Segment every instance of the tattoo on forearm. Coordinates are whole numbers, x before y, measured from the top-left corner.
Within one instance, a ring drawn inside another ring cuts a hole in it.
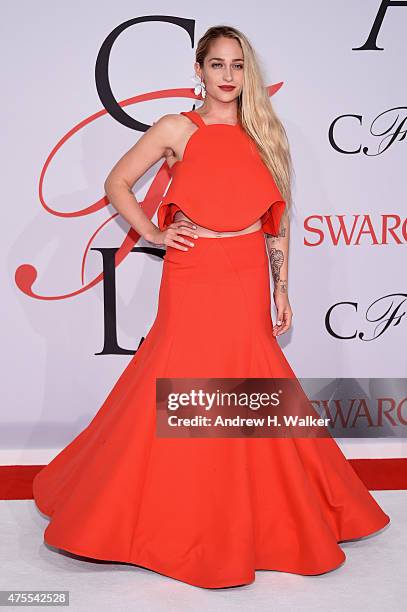
[[[279,284],[280,278],[280,270],[284,263],[284,254],[282,250],[270,246],[269,251],[271,267],[271,270],[275,285]]]
[[[283,224],[278,235],[278,236],[266,233],[266,243],[271,265],[271,271],[274,283],[274,289],[279,291],[282,293],[287,293],[287,279],[281,279],[280,273],[285,260],[284,254],[283,250],[277,248],[277,243],[280,239],[286,237],[287,226]]]
[[[274,283],[274,288],[282,293],[287,293],[287,279],[281,279],[280,272],[285,260],[283,251],[274,247],[270,246],[269,241],[267,241],[267,250],[269,255],[271,267],[271,271]]]
[[[281,280],[280,278],[278,288],[281,293],[287,293],[287,281],[285,280]]]

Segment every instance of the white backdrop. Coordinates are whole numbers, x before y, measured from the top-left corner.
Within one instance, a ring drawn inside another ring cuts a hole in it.
[[[129,228],[119,216],[104,224],[116,211],[110,204],[87,214],[78,214],[104,197],[103,182],[114,163],[142,134],[105,113],[84,125],[62,143],[43,175],[43,203],[39,191],[41,173],[52,150],[74,127],[104,108],[95,83],[95,62],[104,40],[118,26],[131,19],[161,15],[190,20],[194,44],[210,25],[231,24],[248,35],[262,63],[267,85],[282,83],[272,100],[289,136],[295,169],[294,206],[291,223],[289,294],[294,314],[293,329],[278,340],[298,377],[406,377],[406,317],[382,330],[385,310],[391,302],[400,317],[405,311],[406,278],[405,155],[406,140],[401,139],[406,113],[405,69],[407,6],[389,6],[376,38],[377,49],[356,49],[365,45],[382,1],[376,0],[261,2],[207,2],[195,7],[188,1],[156,2],[28,2],[3,3],[2,36],[3,197],[2,228],[3,269],[2,282],[3,366],[0,464],[46,462],[91,420],[133,354],[102,354],[104,338],[103,283],[86,288],[102,271],[102,252],[88,250],[82,276],[81,267],[86,248],[119,248]],[[117,102],[147,93],[147,100],[124,107],[131,116],[149,125],[163,114],[192,109],[193,99],[169,95],[179,88],[192,88],[194,53],[189,36],[179,24],[149,19],[124,30],[113,45],[109,66],[110,85]],[[116,269],[117,332],[119,346],[134,351],[154,321],[163,260],[153,253],[131,252]],[[339,441],[347,457],[407,457],[407,440],[398,437]],[[135,185],[136,198],[141,202],[163,162],[159,162]],[[327,311],[340,302],[351,303],[333,309],[330,331],[325,322]],[[382,237],[384,214],[395,229]],[[349,232],[349,241],[342,235],[335,241],[341,221]],[[136,246],[152,246],[141,240]]]

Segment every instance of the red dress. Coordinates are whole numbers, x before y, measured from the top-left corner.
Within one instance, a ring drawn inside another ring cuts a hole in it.
[[[338,567],[346,558],[338,542],[365,536],[383,528],[390,521],[354,471],[333,438],[161,438],[156,436],[155,382],[157,377],[196,378],[266,378],[295,376],[272,331],[269,267],[263,232],[277,233],[285,204],[271,176],[240,125],[205,125],[196,111],[185,113],[197,126],[186,148],[183,161],[175,164],[172,183],[157,212],[161,229],[169,223],[177,208],[199,224],[222,232],[242,229],[261,217],[262,228],[252,233],[219,238],[199,237],[187,252],[167,246],[163,267],[156,320],[89,425],[34,477],[33,494],[38,508],[51,519],[43,535],[48,544],[89,558],[133,563],[196,586],[211,588],[253,583],[256,568],[310,575],[323,573]]]

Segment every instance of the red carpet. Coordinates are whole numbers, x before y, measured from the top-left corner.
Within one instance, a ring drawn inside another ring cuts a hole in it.
[[[388,458],[384,459],[349,459],[351,465],[365,485],[370,490],[402,490],[407,489],[407,458]],[[0,499],[4,500],[9,499],[13,500],[22,499],[32,499],[32,481],[35,475],[43,466],[41,465],[18,465],[14,466],[0,466]]]

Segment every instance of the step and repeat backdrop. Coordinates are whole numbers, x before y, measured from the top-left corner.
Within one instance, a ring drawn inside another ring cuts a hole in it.
[[[4,4],[2,24],[3,145],[1,149],[3,176],[2,238],[3,262],[1,307],[3,332],[0,464],[46,463],[89,423],[152,326],[156,313],[164,250],[139,238],[104,196],[104,181],[115,163],[161,115],[197,108],[203,103],[193,93],[195,49],[200,36],[212,25],[232,25],[246,34],[257,52],[274,108],[283,122],[290,141],[294,170],[289,266],[289,296],[294,315],[292,329],[277,339],[298,377],[313,380],[314,397],[342,415],[340,445],[348,457],[407,457],[406,258],[407,229],[405,180],[407,95],[405,77],[407,2],[365,0],[340,2],[260,1],[207,2],[194,6],[189,2],[51,2],[32,3],[27,0]],[[134,185],[134,193],[150,218],[156,222],[156,210],[171,178],[162,159]]]

